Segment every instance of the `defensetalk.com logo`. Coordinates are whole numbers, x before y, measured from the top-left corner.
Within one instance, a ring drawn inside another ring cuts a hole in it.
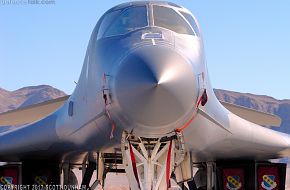
[[[54,0],[0,0],[0,6],[3,5],[52,5],[56,3],[56,1]]]

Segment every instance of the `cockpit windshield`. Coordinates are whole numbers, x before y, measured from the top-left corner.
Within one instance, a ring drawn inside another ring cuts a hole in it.
[[[154,5],[153,7],[154,25],[157,26],[161,27],[166,28],[173,31],[178,33],[183,34],[195,35],[195,34],[188,23],[187,23],[185,19],[174,10],[170,8],[161,6]]]
[[[120,35],[130,32],[143,27],[148,26],[147,14],[147,10],[146,6],[133,6],[135,7],[130,7],[123,10],[118,10],[107,13],[104,17],[100,26],[98,34],[98,38],[111,36]]]
[[[107,12],[103,17],[101,21],[100,25],[98,29],[98,39],[113,36],[122,35],[140,28],[142,28],[150,25],[165,28],[180,34],[184,34],[193,35],[199,36],[199,30],[197,25],[193,17],[188,13],[184,11],[166,6],[153,5],[148,12],[146,5],[136,5],[134,6],[124,7]],[[153,17],[149,17],[148,15],[153,15]]]

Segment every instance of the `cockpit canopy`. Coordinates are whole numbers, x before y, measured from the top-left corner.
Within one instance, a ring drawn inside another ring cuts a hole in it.
[[[133,5],[129,6],[122,7],[118,9],[113,9],[107,12],[102,18],[98,31],[98,39],[113,36],[122,35],[138,29],[150,26],[164,28],[170,30],[179,34],[184,34],[188,35],[199,36],[199,30],[197,25],[192,15],[180,8],[170,6],[152,5],[154,6],[144,5]]]

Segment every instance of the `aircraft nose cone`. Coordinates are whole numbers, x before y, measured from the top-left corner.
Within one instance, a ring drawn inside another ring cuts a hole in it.
[[[118,103],[122,114],[131,121],[142,126],[154,127],[170,125],[179,119],[194,106],[194,102],[197,96],[197,85],[196,76],[193,71],[192,66],[180,55],[173,50],[165,47],[145,47],[135,51],[127,56],[120,65],[115,78],[115,90],[116,100]]]

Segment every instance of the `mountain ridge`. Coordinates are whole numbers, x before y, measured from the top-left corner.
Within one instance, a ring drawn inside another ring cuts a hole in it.
[[[216,95],[219,100],[238,105],[246,107],[260,111],[274,114],[280,117],[282,121],[281,126],[278,128],[272,128],[278,131],[286,133],[290,133],[290,99],[286,99],[280,100],[274,98],[270,96],[264,95],[257,95],[249,93],[244,93],[225,90],[219,89],[214,89]]]
[[[52,99],[58,98],[67,95],[64,92],[51,86],[47,85],[41,85],[37,86],[30,86],[21,88],[13,91],[9,91],[4,89],[0,87],[0,113],[26,106],[46,101]]]

